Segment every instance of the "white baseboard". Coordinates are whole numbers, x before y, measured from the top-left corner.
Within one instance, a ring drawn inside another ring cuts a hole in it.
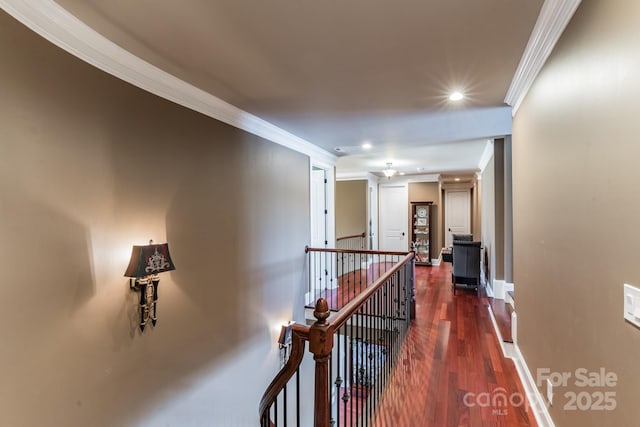
[[[441,259],[440,258],[436,258],[431,260],[433,266],[439,266],[441,262]]]
[[[525,390],[526,396],[537,423],[539,427],[556,427],[549,413],[547,405],[537,387],[534,379],[518,346],[514,345],[514,355],[512,358],[521,381]]]
[[[515,311],[514,310],[511,314],[511,323],[512,341],[516,346],[517,344],[517,315]]]
[[[508,293],[505,293],[505,299],[504,299],[506,303],[510,304],[515,311],[515,303],[513,299]]]
[[[539,391],[523,356],[517,344],[517,330],[514,330],[517,321],[517,317],[512,316],[512,331],[514,343],[507,343],[503,342],[497,323],[490,306],[487,306],[496,335],[504,356],[513,359],[515,367],[524,389],[530,409],[533,413],[539,427],[556,427],[550,415],[545,401]]]
[[[490,286],[485,286],[485,291],[488,297],[492,298],[494,297],[494,293],[492,287]]]
[[[505,295],[506,291],[505,290],[505,286],[506,284],[504,280],[493,279],[493,296],[495,299],[499,299],[504,300]]]

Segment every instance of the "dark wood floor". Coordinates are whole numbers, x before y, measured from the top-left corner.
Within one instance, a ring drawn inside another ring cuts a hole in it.
[[[478,298],[475,291],[458,290],[456,297],[452,295],[450,264],[444,263],[438,267],[416,267],[416,320],[412,326],[396,367],[379,407],[373,425],[381,427],[474,426],[536,426],[533,414],[523,401],[525,394],[512,361],[503,357],[489,315],[487,298]]]
[[[343,275],[338,278],[338,286],[333,289],[322,290],[318,292],[317,297],[321,297],[327,300],[330,310],[335,311],[339,310],[364,290],[369,285],[382,276],[385,272],[393,267],[396,264],[392,262],[382,262],[370,264],[366,270],[356,270]],[[306,308],[313,308],[315,305],[307,305]]]

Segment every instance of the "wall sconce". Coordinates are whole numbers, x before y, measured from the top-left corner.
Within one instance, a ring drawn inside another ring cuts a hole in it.
[[[130,260],[124,276],[130,278],[129,284],[131,290],[140,291],[140,328],[142,332],[149,320],[155,327],[157,320],[157,303],[158,295],[157,291],[159,282],[159,273],[176,269],[171,259],[167,243],[161,244],[155,244],[150,240],[149,245],[141,246],[133,246]]]
[[[281,353],[281,360],[282,366],[287,363],[288,355],[288,350],[291,345],[292,341],[292,326],[295,322],[291,321],[286,324],[283,324],[281,327],[280,335],[278,339],[278,342]]]

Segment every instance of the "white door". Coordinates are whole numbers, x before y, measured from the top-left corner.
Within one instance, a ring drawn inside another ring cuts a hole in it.
[[[452,234],[470,234],[470,190],[447,190],[445,196],[445,213],[446,246],[449,247],[452,245]]]
[[[311,247],[322,248],[326,247],[327,243],[326,226],[327,209],[326,204],[326,187],[325,170],[319,168],[313,167],[312,172],[311,199],[311,229],[312,233],[311,240]]]
[[[409,251],[408,238],[408,189],[406,185],[404,186],[385,186],[379,188],[379,250],[386,251],[400,251],[405,252]]]

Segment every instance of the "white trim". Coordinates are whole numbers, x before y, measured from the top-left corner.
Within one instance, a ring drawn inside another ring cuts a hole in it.
[[[369,172],[353,172],[355,173],[336,172],[336,181],[347,181],[360,180],[375,181],[377,184],[379,177]]]
[[[529,40],[504,100],[508,105],[512,106],[512,115],[514,116],[530,88],[579,5],[582,0],[545,0]]]
[[[19,21],[41,36],[73,55],[102,70],[151,93],[225,123],[334,166],[337,160],[336,156],[262,119],[236,107],[160,69],[128,52],[95,31],[52,0],[0,0],[0,7]]]
[[[510,358],[514,358],[514,345],[511,343],[505,342],[502,336],[498,326],[497,321],[493,312],[491,305],[487,305],[487,306],[494,330],[501,348],[504,357]]]
[[[493,283],[493,294],[495,299],[497,299],[504,300],[505,292],[505,281],[503,280],[494,279],[492,283]]]
[[[432,266],[439,266],[441,262],[441,259],[439,258],[434,258],[432,259],[431,260]]]
[[[481,175],[484,171],[490,161],[493,157],[494,153],[493,148],[493,140],[488,140],[482,155],[481,156],[478,167],[480,170],[479,179],[481,179]]]
[[[518,345],[514,345],[514,355],[512,358],[521,381],[525,390],[528,401],[529,401],[537,423],[539,427],[556,427],[550,415],[544,399],[539,391]]]
[[[412,183],[433,182],[439,182],[440,178],[440,174],[427,174],[423,175],[414,175],[410,176],[407,178],[407,182]]]
[[[511,323],[512,343],[517,346],[517,313],[514,311],[512,311],[511,316]]]
[[[505,302],[511,305],[514,310],[515,310],[515,303],[512,297],[507,293],[505,293],[505,299],[504,297]]]
[[[493,289],[489,286],[485,286],[485,291],[488,297],[493,298],[494,298],[494,296]]]
[[[537,423],[539,427],[556,427],[549,413],[544,400],[538,389],[524,358],[515,340],[516,334],[513,335],[514,339],[514,343],[505,343],[502,339],[497,322],[492,311],[491,306],[487,306],[494,329],[496,335],[504,356],[512,359],[519,377],[523,386],[528,401]]]

